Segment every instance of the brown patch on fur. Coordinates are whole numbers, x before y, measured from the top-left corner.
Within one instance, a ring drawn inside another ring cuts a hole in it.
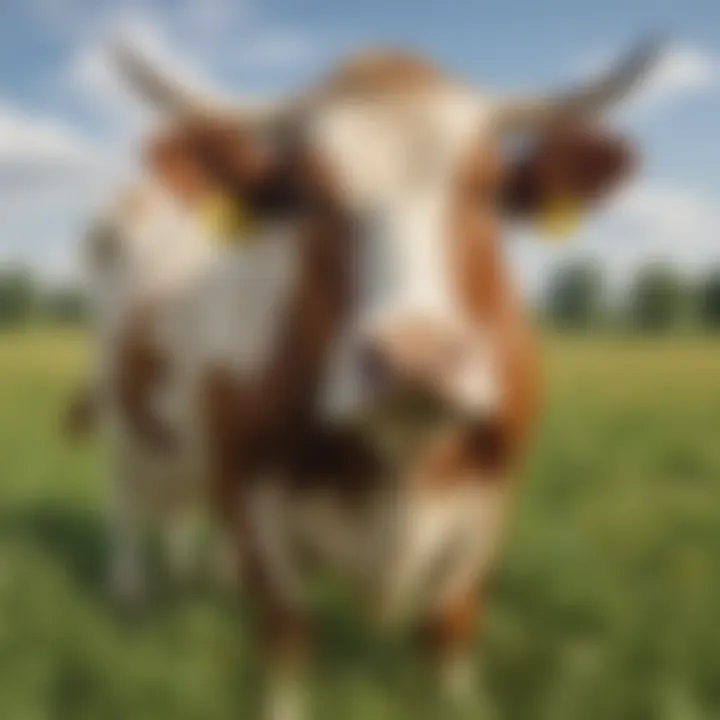
[[[466,482],[470,471],[479,482],[496,482],[504,478],[519,450],[520,440],[512,436],[507,422],[502,421],[502,417],[493,417],[477,421],[460,430],[440,439],[430,447],[420,462],[420,472],[430,485],[446,487],[458,483]]]
[[[207,174],[197,159],[192,134],[183,126],[170,129],[164,134],[152,139],[147,146],[144,153],[146,163],[165,185],[169,192],[188,204],[193,204],[213,189]]]
[[[304,199],[301,215],[297,218],[298,234],[292,241],[300,244],[298,280],[288,302],[286,316],[270,359],[259,377],[249,383],[220,368],[210,369],[203,381],[202,416],[208,435],[218,492],[217,500],[225,518],[231,516],[248,477],[259,468],[270,469],[283,464],[296,470],[310,462],[312,453],[308,447],[301,451],[297,438],[304,437],[310,442],[329,445],[341,441],[332,441],[313,430],[316,399],[333,342],[348,312],[353,290],[353,232],[347,217],[338,203],[332,183],[322,167],[311,159],[298,154],[291,159],[293,166],[292,177],[302,183],[298,190]],[[309,482],[308,472],[297,472],[296,482]]]
[[[497,416],[468,428],[453,446],[435,460],[438,464],[438,477],[450,478],[464,466],[481,468],[492,477],[501,477],[519,458],[538,409],[539,393],[538,364],[529,325],[524,316],[522,305],[509,277],[500,244],[500,229],[496,200],[499,190],[506,209],[519,214],[533,214],[550,198],[573,197],[585,208],[592,207],[629,173],[633,163],[633,154],[627,142],[607,131],[585,126],[557,127],[542,137],[528,154],[503,171],[499,155],[493,147],[478,147],[460,173],[451,220],[452,256],[462,305],[488,337],[496,355],[496,369],[501,387],[501,408]]]
[[[269,429],[260,424],[260,408],[250,386],[244,383],[229,369],[217,367],[208,368],[200,383],[199,420],[203,428],[208,448],[211,477],[211,496],[219,516],[227,524],[234,527],[239,539],[244,537],[245,518],[242,512],[243,500],[248,481],[262,464]],[[244,542],[238,541],[241,548]]]
[[[113,392],[127,424],[138,439],[159,450],[168,451],[174,447],[175,438],[172,432],[163,421],[158,418],[151,406],[153,395],[162,384],[169,371],[167,359],[160,353],[153,339],[153,323],[154,313],[152,307],[142,304],[135,307],[128,315],[118,345],[117,369],[113,383]]]
[[[496,416],[467,429],[456,451],[470,466],[488,470],[497,475],[509,469],[519,458],[522,447],[528,436],[537,409],[538,391],[537,361],[529,326],[524,316],[523,308],[507,271],[500,244],[500,228],[494,201],[501,178],[499,158],[492,147],[478,149],[459,176],[451,218],[451,252],[461,304],[487,336],[495,355],[495,369],[501,389],[501,408]]]
[[[309,649],[308,627],[299,613],[292,611],[283,603],[267,601],[272,594],[264,591],[263,598],[265,602],[261,612],[260,625],[260,630],[264,639],[263,648],[267,655],[266,659],[274,665],[277,669],[295,672],[303,665],[308,655]]]
[[[329,98],[423,91],[440,87],[449,83],[448,78],[437,68],[426,60],[408,51],[379,49],[362,53],[347,59],[316,89],[321,98]]]
[[[576,200],[583,209],[590,209],[632,174],[637,162],[632,146],[627,140],[602,128],[584,125],[574,125],[555,128],[540,137],[531,149],[518,159],[508,164],[502,190],[502,199],[505,210],[516,216],[523,217],[533,216],[550,201],[559,198]]]
[[[438,660],[459,655],[463,656],[470,651],[482,610],[481,604],[477,593],[471,590],[460,594],[448,600],[438,612],[428,621],[423,629],[424,640],[428,648]]]
[[[343,501],[349,509],[362,508],[374,496],[378,488],[385,481],[384,464],[374,448],[354,429],[325,424],[315,424],[299,429],[280,454],[277,465],[279,477],[288,479],[291,489],[298,495],[325,491]]]

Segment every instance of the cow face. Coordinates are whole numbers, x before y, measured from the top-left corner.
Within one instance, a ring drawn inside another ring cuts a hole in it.
[[[453,216],[461,183],[460,178],[473,154],[477,159],[479,182],[484,183],[476,211],[488,211],[487,201],[496,195],[500,175],[489,109],[463,93],[437,89],[400,98],[395,96],[333,106],[319,116],[312,129],[317,149],[329,167],[357,227],[356,292],[353,319],[338,345],[327,393],[328,409],[341,413],[354,412],[367,403],[403,394],[430,393],[469,413],[486,413],[498,403],[498,389],[487,334],[462,297],[452,234]]]
[[[330,414],[356,414],[394,399],[425,396],[465,416],[482,417],[498,412],[506,392],[502,370],[509,300],[498,244],[500,222],[506,217],[531,218],[549,201],[560,198],[587,209],[605,195],[630,166],[626,144],[589,125],[589,119],[627,92],[657,56],[657,48],[651,45],[641,49],[594,85],[564,93],[502,102],[450,80],[421,59],[392,53],[371,55],[346,64],[301,100],[273,113],[247,115],[239,125],[255,128],[250,144],[269,137],[275,149],[267,157],[236,137],[227,148],[228,136],[213,130],[211,139],[195,132],[193,145],[199,177],[164,164],[192,195],[210,177],[262,212],[299,214],[329,203],[346,218],[341,227],[354,236],[352,309],[337,337],[329,362],[323,404]],[[207,119],[212,113],[132,57],[128,74],[144,93],[169,108]],[[519,156],[502,157],[499,149],[508,131],[521,132],[526,148]],[[224,116],[237,123],[234,111]]]
[[[629,144],[605,130],[581,122],[549,127],[526,140],[523,152],[505,157],[500,150],[503,138],[491,106],[455,88],[335,106],[319,117],[315,130],[316,145],[328,164],[344,198],[355,218],[359,236],[356,261],[357,289],[353,320],[338,343],[327,389],[327,408],[332,412],[351,415],[375,404],[417,410],[418,395],[439,401],[436,407],[467,418],[483,418],[498,412],[505,393],[502,367],[507,305],[499,240],[502,221],[510,219],[532,220],[556,198],[569,199],[582,209],[589,209],[608,194],[631,167]]]

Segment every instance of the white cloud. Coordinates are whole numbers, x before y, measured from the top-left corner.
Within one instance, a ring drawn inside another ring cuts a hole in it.
[[[130,92],[114,65],[109,51],[113,43],[118,41],[131,42],[148,58],[171,76],[182,78],[189,88],[197,89],[219,98],[237,95],[237,91],[221,90],[212,78],[231,76],[238,71],[251,71],[253,82],[262,77],[264,71],[296,70],[316,58],[316,45],[304,29],[251,23],[248,6],[230,3],[226,0],[214,0],[207,6],[188,0],[178,6],[172,15],[160,17],[145,9],[116,15],[106,22],[106,31],[92,33],[78,45],[63,72],[62,82],[84,101],[87,108],[104,119],[115,132],[144,129],[152,114]]]
[[[4,201],[0,207],[0,259],[28,264],[45,276],[69,276],[77,273],[76,254],[80,239],[89,219],[101,204],[111,198],[121,173],[111,168],[98,168],[94,171],[79,173],[32,174],[10,192],[3,192]]]
[[[604,270],[611,289],[622,291],[637,267],[650,262],[671,262],[689,274],[697,274],[713,264],[720,264],[720,236],[716,230],[720,225],[720,204],[712,197],[696,189],[647,180],[631,186],[601,213],[588,219],[581,232],[564,244],[545,243],[533,234],[524,232],[511,250],[512,259],[526,293],[531,297],[542,291],[553,270],[572,259],[591,259],[597,261]]]
[[[58,120],[51,118],[35,116],[0,101],[0,164],[17,163],[77,165],[91,163],[93,156],[93,148],[91,144],[79,136]]]
[[[84,221],[95,205],[105,197],[121,169],[109,151],[98,146],[57,118],[32,114],[6,103],[0,103],[0,194],[3,199],[0,205],[0,258],[31,263],[45,273],[64,272],[72,265],[73,250]]]
[[[108,52],[110,41],[129,37],[153,62],[195,87],[213,93],[217,91],[210,77],[223,77],[223,72],[248,69],[258,78],[264,69],[295,68],[312,50],[301,29],[281,28],[256,16],[256,5],[234,0],[181,0],[162,9],[150,0],[138,0],[129,6],[110,0],[99,0],[90,7],[75,0],[32,0],[35,15],[44,21],[45,28],[64,40],[70,52],[53,81],[60,82],[69,99],[79,100],[86,120],[103,143],[98,148],[68,126],[51,118],[36,118],[0,103],[0,193],[7,186],[0,214],[0,256],[30,262],[43,271],[71,267],[77,237],[95,205],[109,194],[127,165],[132,166],[135,159],[130,140],[146,130],[155,114],[135,99],[115,70]],[[18,165],[33,166],[32,173],[19,180]]]
[[[720,263],[720,237],[717,232],[720,222],[720,205],[715,197],[697,189],[656,182],[638,183],[620,197],[608,213],[607,231],[611,239],[605,251],[608,261],[626,273],[638,265],[652,261],[670,261],[690,273],[702,272],[708,265]],[[600,252],[605,249],[599,236],[592,244]]]
[[[720,90],[720,58],[714,54],[689,46],[676,46],[668,50],[633,103],[635,110],[639,107],[647,108],[678,101],[690,96]]]
[[[688,250],[713,234],[720,218],[720,210],[712,199],[695,190],[654,183],[641,183],[632,187],[619,197],[614,205],[613,212],[618,219],[637,229],[640,235],[660,240],[667,245],[677,245]]]
[[[670,106],[689,98],[720,91],[720,56],[701,48],[687,45],[672,45],[666,48],[655,67],[637,90],[624,104],[621,110],[626,117],[634,117],[639,114]],[[580,64],[581,76],[588,78],[594,78],[617,62],[617,54],[604,53]]]

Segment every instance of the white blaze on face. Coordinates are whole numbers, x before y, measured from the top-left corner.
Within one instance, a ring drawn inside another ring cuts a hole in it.
[[[321,155],[326,158],[352,211],[357,214],[363,235],[359,244],[359,292],[355,327],[339,349],[327,396],[330,411],[349,412],[361,401],[362,388],[351,362],[356,355],[351,346],[363,336],[379,333],[404,320],[427,322],[460,333],[470,332],[470,325],[459,304],[449,254],[449,210],[461,166],[486,135],[490,139],[491,106],[455,88],[421,94],[331,106],[322,113],[313,131]]]

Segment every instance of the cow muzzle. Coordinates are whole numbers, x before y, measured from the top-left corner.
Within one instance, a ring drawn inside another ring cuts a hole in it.
[[[497,385],[490,356],[482,340],[473,332],[447,324],[420,319],[407,319],[384,326],[382,330],[368,334],[360,347],[358,363],[361,380],[373,406],[413,417],[465,417],[473,420],[486,417],[497,409]]]

